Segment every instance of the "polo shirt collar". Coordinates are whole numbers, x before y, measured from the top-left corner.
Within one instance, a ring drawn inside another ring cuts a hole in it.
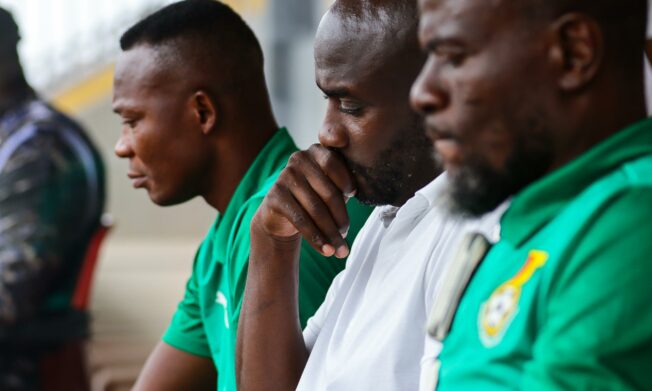
[[[259,153],[241,180],[234,193],[225,210],[219,215],[214,227],[214,235],[221,239],[226,243],[241,209],[245,203],[262,189],[270,177],[285,166],[290,155],[298,149],[294,143],[286,128],[281,128],[276,132]],[[215,259],[221,262],[225,261],[229,250],[224,246],[216,246],[213,250]]]
[[[608,138],[567,164],[540,179],[527,187],[514,197],[511,206],[503,217],[502,223],[502,237],[517,247],[521,245],[532,236],[562,210],[566,204],[578,195],[592,183],[626,162],[652,153],[652,120],[648,119],[630,126]]]
[[[399,214],[404,215],[405,213],[412,214],[418,213],[423,210],[430,209],[441,199],[447,185],[447,178],[446,173],[442,173],[429,183],[415,193],[404,205],[400,207],[389,205],[379,207],[379,217],[385,228],[388,228],[389,226]]]

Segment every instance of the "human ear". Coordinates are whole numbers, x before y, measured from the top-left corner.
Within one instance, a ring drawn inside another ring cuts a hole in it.
[[[217,108],[213,100],[206,92],[201,90],[193,93],[192,102],[193,110],[197,121],[201,128],[203,134],[209,134],[214,128],[217,122],[217,117],[218,115]]]
[[[567,13],[558,18],[552,26],[553,41],[549,51],[549,59],[552,64],[559,72],[558,85],[562,91],[571,92],[582,88],[594,80],[602,65],[604,48],[603,34],[597,22],[588,15],[580,13]]]

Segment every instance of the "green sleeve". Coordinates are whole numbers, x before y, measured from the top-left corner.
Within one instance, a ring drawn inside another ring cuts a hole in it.
[[[211,354],[204,328],[200,309],[195,267],[197,263],[197,256],[196,256],[192,274],[187,283],[185,293],[169,326],[162,339],[166,343],[171,346],[178,349],[191,354],[203,357],[210,358]]]
[[[346,260],[324,257],[311,247],[307,242],[303,240],[301,248],[299,274],[299,313],[301,328],[305,327],[307,321],[316,311],[324,301],[327,291],[336,275],[345,268]],[[243,208],[240,216],[235,223],[239,225],[230,258],[240,260],[233,265],[233,275],[229,277],[234,287],[237,300],[234,304],[232,318],[237,322],[239,316],[246,279],[249,253],[249,226],[251,221],[262,201],[262,196],[252,197]],[[361,204],[353,198],[347,205],[350,221],[350,229],[346,239],[350,246],[371,213],[372,208]]]
[[[542,317],[542,328],[534,345],[533,359],[526,367],[522,390],[652,390],[652,279],[652,223],[652,190],[635,189],[617,196],[590,222],[567,257],[568,261],[557,271],[547,297],[546,313],[536,315]]]
[[[317,310],[324,300],[327,292],[333,280],[344,268],[346,264],[346,260],[333,257],[329,258],[324,257],[310,246],[307,241],[303,241],[301,250],[299,276],[299,311],[301,327],[304,328],[308,320]],[[346,206],[349,214],[350,228],[346,240],[350,247],[353,241],[371,213],[373,209],[360,203],[355,199],[351,199]]]

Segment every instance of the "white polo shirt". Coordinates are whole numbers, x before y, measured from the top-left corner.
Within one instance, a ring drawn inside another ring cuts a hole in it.
[[[387,207],[376,208],[354,242],[345,270],[336,277],[323,304],[307,325],[303,333],[306,345],[311,353],[297,389],[302,391],[333,390],[351,391],[355,390],[396,391],[418,390],[421,362],[427,368],[438,354],[441,346],[426,337],[425,324],[435,296],[440,276],[447,261],[454,256],[462,236],[471,230],[480,232],[492,240],[496,240],[499,233],[499,219],[506,206],[477,220],[464,220],[448,215],[442,204],[442,195],[447,185],[447,176],[443,174],[421,190],[401,208]]]

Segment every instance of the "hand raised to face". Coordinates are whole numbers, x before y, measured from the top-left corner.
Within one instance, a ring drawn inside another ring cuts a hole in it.
[[[338,154],[318,144],[314,144],[308,150],[296,152],[291,156],[287,165],[267,195],[252,222],[252,227],[278,241],[285,241],[294,239],[299,235],[303,236],[313,247],[325,256],[347,257],[349,251],[348,246],[344,239],[349,229],[349,219],[346,208],[346,201],[355,194],[356,190],[353,178],[343,160]]]

